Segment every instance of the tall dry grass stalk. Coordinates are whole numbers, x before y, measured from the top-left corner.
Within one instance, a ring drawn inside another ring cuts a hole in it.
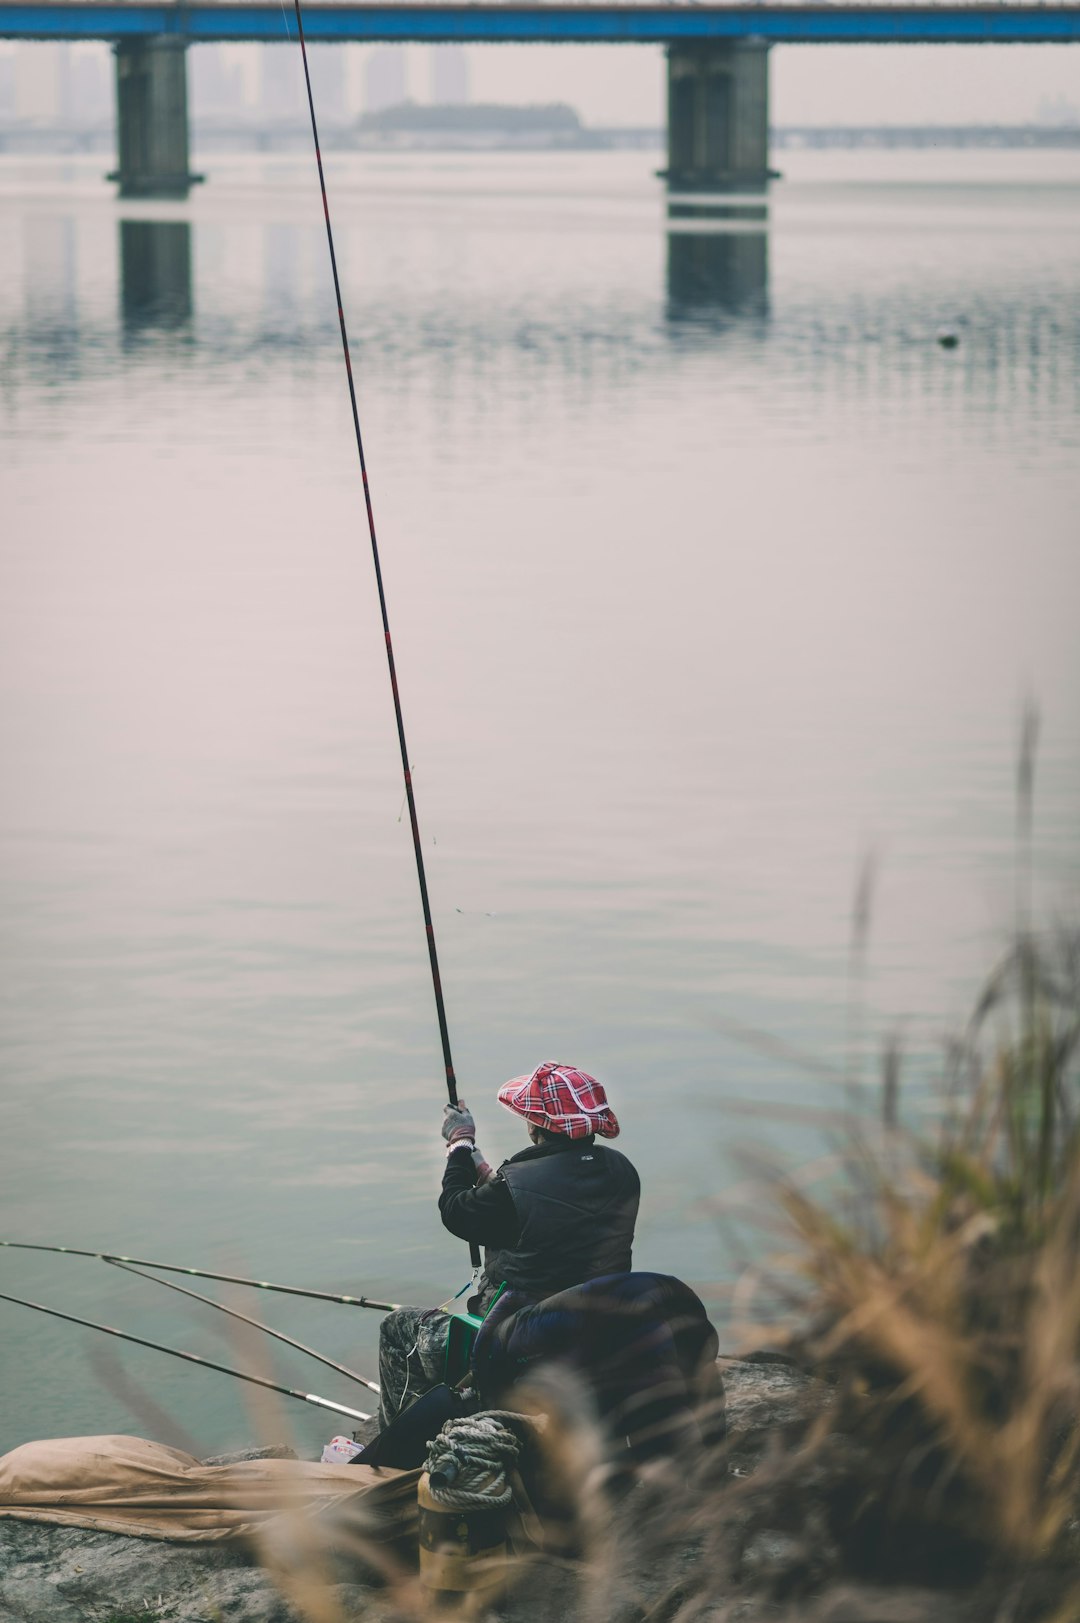
[[[1047,946],[1025,929],[984,991],[967,1034],[951,1051],[942,1123],[933,1134],[905,1133],[897,1126],[896,1065],[886,1067],[882,1123],[850,1134],[843,1191],[817,1198],[801,1184],[781,1177],[774,1185],[791,1241],[784,1270],[802,1283],[796,1294],[805,1327],[786,1338],[790,1349],[838,1382],[833,1427],[866,1445],[868,1466],[859,1519],[882,1538],[890,1521],[916,1539],[929,1530],[999,1564],[1061,1573],[1061,1618],[1080,1618],[1080,1580],[1074,1585],[1080,1505],[1080,1102],[1080,936],[1060,936]]]

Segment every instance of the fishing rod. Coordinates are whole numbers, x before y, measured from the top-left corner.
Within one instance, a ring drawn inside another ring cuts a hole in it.
[[[177,1273],[237,1285],[387,1312],[395,1311],[401,1304],[376,1300],[365,1296],[358,1297],[284,1285],[190,1267],[184,1267],[115,1254],[101,1253],[62,1246],[37,1244],[0,1240],[0,1247],[78,1256],[114,1263]]]
[[[378,1384],[324,1355],[303,1343],[262,1323],[258,1320],[207,1296],[175,1283],[141,1271],[140,1269],[114,1259],[106,1258],[108,1264],[142,1279],[153,1282],[213,1308],[258,1330],[292,1348],[299,1351],[378,1394],[382,1390]]]
[[[191,1353],[164,1345],[114,1328],[1,1292],[0,1300],[5,1300],[81,1326],[91,1328],[125,1341],[165,1353],[169,1355],[236,1378],[312,1405],[359,1420],[371,1420],[371,1415],[334,1402],[314,1394],[287,1387],[264,1377],[237,1370]]]
[[[294,5],[322,202],[345,367],[379,602],[412,837],[449,1101],[455,1108],[459,1103],[452,1058],[416,807],[385,594],[370,487],[339,276],[309,66],[300,0],[294,0]],[[470,1258],[475,1271],[481,1264],[479,1245],[470,1242]]]

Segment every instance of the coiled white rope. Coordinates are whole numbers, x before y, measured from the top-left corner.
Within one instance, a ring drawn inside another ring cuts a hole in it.
[[[522,1417],[507,1411],[489,1411],[475,1416],[448,1420],[429,1446],[424,1468],[428,1475],[428,1490],[435,1501],[452,1509],[491,1508],[511,1503],[513,1492],[509,1476],[514,1470],[523,1445],[518,1433],[503,1422],[507,1420],[520,1422]]]

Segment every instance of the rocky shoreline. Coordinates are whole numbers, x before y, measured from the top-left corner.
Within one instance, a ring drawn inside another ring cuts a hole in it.
[[[543,1584],[524,1582],[497,1607],[500,1619],[536,1620],[583,1616],[605,1623],[674,1623],[688,1594],[709,1601],[693,1615],[740,1623],[765,1623],[786,1618],[834,1623],[965,1623],[981,1614],[942,1594],[927,1595],[907,1586],[837,1585],[836,1553],[813,1497],[821,1490],[820,1470],[807,1458],[804,1472],[791,1472],[792,1449],[817,1422],[824,1433],[831,1394],[827,1385],[783,1362],[723,1360],[729,1431],[729,1480],[715,1500],[689,1496],[673,1521],[670,1485],[642,1484],[618,1507],[605,1534],[604,1570],[581,1582],[566,1571],[545,1573]],[[299,1623],[302,1616],[245,1549],[237,1544],[183,1545],[0,1518],[0,1619],[7,1623]],[[338,1617],[385,1623],[402,1615],[391,1594],[371,1576],[352,1569],[331,1587]],[[797,1512],[792,1513],[791,1482],[797,1484]]]

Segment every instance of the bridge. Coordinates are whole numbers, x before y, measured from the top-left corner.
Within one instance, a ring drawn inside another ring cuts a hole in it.
[[[792,0],[781,4],[591,3],[504,2],[360,4],[347,0],[312,0],[303,10],[306,35],[311,43],[604,43],[666,45],[668,60],[668,188],[676,212],[699,212],[737,194],[761,195],[768,186],[768,51],[773,44],[998,44],[1080,42],[1080,1],[943,0],[939,3],[829,3],[825,0]],[[183,197],[198,177],[190,173],[185,52],[190,44],[216,42],[295,43],[290,7],[256,0],[191,0],[187,3],[135,0],[0,0],[0,38],[45,40],[109,39],[116,53],[119,164],[115,175],[122,196]]]

